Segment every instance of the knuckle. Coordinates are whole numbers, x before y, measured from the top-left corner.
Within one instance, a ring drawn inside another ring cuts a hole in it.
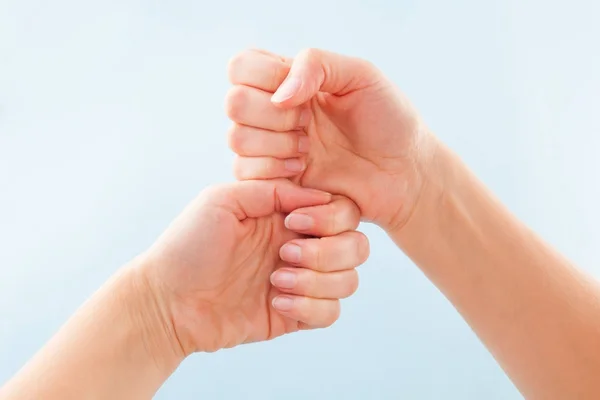
[[[342,196],[338,196],[335,201],[334,201],[328,205],[329,208],[326,228],[330,234],[338,234],[347,231],[352,231],[358,227],[360,223],[360,211],[355,203],[351,200]]]
[[[331,72],[328,64],[322,62],[325,57],[324,51],[316,48],[306,48],[300,52],[299,58],[305,64],[305,68],[307,68],[319,74],[320,80],[323,81],[329,76],[331,76]]]
[[[339,227],[343,226],[346,230],[354,230],[359,226],[360,222],[360,211],[357,206],[353,201],[346,197],[342,197],[338,202],[338,217]]]
[[[243,158],[238,156],[234,158],[233,165],[233,171],[234,177],[238,180],[245,180],[249,179],[247,172],[249,170],[245,167],[245,163]]]
[[[281,85],[285,79],[289,72],[289,67],[285,64],[283,62],[272,60],[266,73],[268,77],[269,81],[269,87],[275,89]]]
[[[301,51],[299,55],[304,59],[310,61],[318,59],[320,56],[321,51],[319,49],[315,48],[306,48]]]
[[[241,180],[270,179],[277,176],[279,160],[268,157],[249,157],[239,156],[234,159],[234,165],[233,172],[236,179]]]
[[[330,210],[328,214],[329,217],[327,221],[327,230],[330,234],[339,233],[340,226],[342,226],[344,218],[344,212],[342,205],[344,204],[340,201],[335,201],[329,204]]]
[[[351,229],[357,229],[360,224],[361,214],[360,210],[356,204],[352,200],[348,199],[347,199],[348,204],[349,219],[351,222]]]
[[[372,71],[379,72],[378,67],[372,62],[368,60],[362,59],[361,60],[365,69],[368,70]]]
[[[274,55],[264,50],[251,48],[234,55],[229,61],[227,69],[229,81],[233,84],[248,84],[251,82],[264,84],[274,91],[283,81],[289,72],[289,67],[281,57]],[[258,71],[260,71],[259,75],[254,74]]]
[[[362,69],[360,70],[367,70],[365,71],[372,70],[377,70],[377,67],[370,61],[364,58],[352,57],[352,59],[356,64],[358,66]]]
[[[328,316],[324,324],[324,326],[328,327],[334,324],[339,318],[341,313],[341,309],[339,300],[337,300],[332,302],[331,308]]]
[[[226,96],[225,107],[226,113],[229,118],[235,122],[239,122],[243,114],[245,108],[247,104],[247,89],[243,86],[237,85],[230,88]]]
[[[346,280],[344,289],[344,293],[342,297],[343,298],[348,297],[352,295],[358,290],[359,282],[359,277],[357,272],[354,268],[353,270],[349,271],[349,276]]]
[[[212,185],[203,189],[200,193],[200,198],[208,199],[212,201],[218,201],[227,197],[231,193],[232,189],[231,184],[215,184],[217,185]]]
[[[248,51],[244,51],[235,55],[229,59],[227,66],[227,70],[228,78],[231,83],[236,83],[239,75],[240,70],[242,70],[244,66],[244,62],[247,55]]]
[[[367,260],[370,255],[370,244],[367,236],[360,232],[356,232],[356,253],[358,265],[357,266],[362,264],[367,261]]]
[[[244,154],[246,149],[247,139],[244,130],[240,125],[234,124],[229,130],[227,135],[228,143],[229,148],[236,153],[242,155]]]

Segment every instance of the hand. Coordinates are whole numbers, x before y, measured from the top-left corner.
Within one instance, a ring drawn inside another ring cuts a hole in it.
[[[226,104],[227,114],[235,122],[229,134],[229,145],[239,156],[236,160],[234,170],[239,179],[291,178],[302,185],[344,195],[353,200],[358,206],[364,219],[372,221],[389,230],[401,227],[411,213],[423,184],[423,174],[435,146],[434,141],[405,97],[374,67],[366,61],[317,50],[304,51],[293,60],[262,51],[245,51],[231,60],[229,67],[229,78],[233,86],[227,97]]]
[[[165,321],[172,321],[172,328],[185,355],[198,351],[212,351],[245,343],[267,340],[298,330],[327,327],[337,320],[340,312],[340,299],[350,295],[357,289],[358,277],[355,268],[366,260],[369,250],[368,241],[364,235],[353,230],[359,225],[359,210],[349,199],[314,190],[302,188],[286,180],[250,181],[214,187],[203,192],[176,220],[143,258],[142,268],[152,288]]]

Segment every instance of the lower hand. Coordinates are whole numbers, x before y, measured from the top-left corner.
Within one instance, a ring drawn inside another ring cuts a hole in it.
[[[184,356],[196,351],[212,351],[245,343],[268,340],[297,330],[327,327],[338,319],[340,312],[340,299],[351,295],[357,289],[358,277],[355,268],[366,260],[369,250],[367,238],[355,230],[359,223],[359,211],[354,203],[343,197],[332,197],[327,193],[303,188],[284,180],[269,181],[247,181],[210,188],[201,193],[142,258],[140,270],[152,289],[165,324],[170,325],[166,331],[172,331]]]

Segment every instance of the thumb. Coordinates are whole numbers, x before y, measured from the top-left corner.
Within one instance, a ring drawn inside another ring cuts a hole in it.
[[[353,91],[363,89],[375,83],[379,77],[376,68],[365,60],[316,49],[309,49],[301,52],[294,59],[287,77],[272,96],[271,100],[275,105],[279,105],[285,108],[290,108],[298,106],[309,100],[320,91],[340,96],[347,94]]]

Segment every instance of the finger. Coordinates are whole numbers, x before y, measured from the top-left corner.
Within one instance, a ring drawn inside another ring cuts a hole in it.
[[[312,328],[324,328],[330,326],[339,318],[340,312],[340,304],[339,300],[321,299],[317,299],[286,294],[277,296],[273,299],[272,304],[274,308],[281,314],[289,318],[300,322]]]
[[[355,293],[358,287],[359,279],[356,269],[326,273],[303,268],[280,268],[271,275],[271,283],[281,291],[285,293],[322,299],[340,299],[348,297]]]
[[[233,57],[228,64],[228,77],[230,82],[235,85],[244,85],[263,90],[272,93],[279,87],[289,72],[291,63],[283,57],[277,55],[264,50],[250,49],[242,52]]]
[[[267,179],[280,178],[287,178],[292,177],[300,173],[306,169],[306,161],[302,158],[295,158],[282,160],[270,157],[241,157],[237,156],[234,160],[233,166],[234,176],[239,180]]]
[[[329,203],[325,205],[305,208],[295,210],[286,217],[285,222],[285,226],[290,230],[307,235],[316,236],[332,236],[344,232],[354,230],[359,226],[361,213],[360,210],[354,202],[343,196],[334,196],[333,200]]]
[[[284,244],[280,249],[280,256],[282,260],[294,266],[303,267],[322,272],[329,272],[345,270],[355,268],[366,261],[370,252],[369,242],[366,236],[360,232],[356,231],[350,231],[333,236],[318,238],[295,239]]]
[[[280,132],[290,131],[307,126],[310,120],[312,114],[310,109],[306,107],[298,107],[287,109],[275,107],[270,100],[270,94],[261,90],[247,86],[237,85],[231,88],[226,97],[226,112],[228,117],[236,123]]]
[[[381,79],[375,68],[368,61],[357,58],[345,56],[317,49],[309,49],[303,51],[294,58],[290,71],[285,80],[272,97],[273,102],[287,108],[297,106],[304,103],[313,97],[319,91],[325,92],[341,96],[357,90],[363,89],[375,84]]]
[[[252,50],[268,56],[272,57],[285,63],[289,65],[291,65],[292,60],[288,57],[277,54],[264,49],[254,49]]]
[[[278,132],[271,131],[239,124],[233,124],[228,133],[228,144],[232,151],[239,155],[252,157],[261,156],[268,156],[280,158],[289,158],[298,157],[304,154],[308,153],[310,142],[308,136],[298,131]]]
[[[274,212],[289,212],[300,207],[315,205],[327,204],[331,199],[331,195],[325,192],[301,187],[287,180],[259,181],[246,181],[216,186],[203,193],[206,200],[214,205],[224,208],[233,213],[241,220],[249,217],[256,218],[272,214]]]

